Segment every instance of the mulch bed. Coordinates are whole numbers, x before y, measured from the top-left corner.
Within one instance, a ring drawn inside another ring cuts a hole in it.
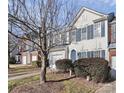
[[[62,81],[57,81],[63,79],[63,78],[67,78],[68,74],[62,75],[64,74],[52,74],[54,75],[49,75],[51,76],[50,79],[46,79],[50,81],[48,82],[47,82],[44,84],[40,85],[39,82],[41,81],[37,80],[39,81],[34,81],[26,84],[15,87],[10,93],[65,93],[63,92],[65,89],[65,85],[63,83],[64,81],[68,81],[68,80],[75,83],[76,85],[81,86],[85,86],[91,89],[96,90],[103,86],[104,84],[101,83],[97,84],[91,81],[86,81],[86,79],[80,78],[73,78]],[[55,77],[56,75],[56,79]]]
[[[48,82],[44,84],[40,85],[39,82],[39,81],[35,82],[34,82],[30,84],[27,84],[19,86],[13,89],[10,93],[61,93],[64,87],[64,85],[62,83],[58,82]]]

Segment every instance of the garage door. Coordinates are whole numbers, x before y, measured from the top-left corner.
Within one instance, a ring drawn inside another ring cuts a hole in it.
[[[23,56],[22,59],[22,63],[25,64],[26,64],[26,56]]]
[[[53,52],[50,54],[50,58],[49,63],[50,63],[50,67],[55,69],[56,68],[55,64],[56,60],[63,59],[65,58],[65,51],[60,51],[56,52]]]

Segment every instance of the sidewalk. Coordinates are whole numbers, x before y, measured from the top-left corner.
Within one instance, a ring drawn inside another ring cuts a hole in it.
[[[8,77],[9,82],[10,80],[21,79],[32,76],[37,75],[41,74],[39,73],[41,72],[31,72],[33,73],[29,73],[21,75]],[[21,73],[20,72],[20,74],[21,74]]]
[[[9,72],[8,77],[12,77],[21,75],[33,73],[40,72],[40,70],[36,70],[34,71],[30,71],[22,72],[14,73],[10,73]]]
[[[36,70],[38,71],[34,71],[28,72],[29,71],[25,72],[22,72],[10,74],[8,74],[8,78],[9,82],[11,80],[21,79],[26,78],[32,76],[39,75],[40,74],[40,70]],[[52,73],[52,70],[51,70],[47,68],[47,73]]]
[[[98,89],[95,93],[116,93],[116,81],[113,82],[109,84],[105,84],[102,88]]]
[[[31,66],[32,65],[22,64],[10,64],[10,68],[23,67],[27,66]]]

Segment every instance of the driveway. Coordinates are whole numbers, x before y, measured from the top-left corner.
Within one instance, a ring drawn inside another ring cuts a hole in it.
[[[116,93],[116,81],[113,82],[108,84],[105,84],[102,88],[98,89],[95,93]]]

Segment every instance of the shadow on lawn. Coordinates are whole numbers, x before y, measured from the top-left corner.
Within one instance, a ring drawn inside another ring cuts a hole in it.
[[[73,76],[71,77],[58,80],[49,80],[45,82],[60,82],[72,79],[76,77],[77,76]]]

